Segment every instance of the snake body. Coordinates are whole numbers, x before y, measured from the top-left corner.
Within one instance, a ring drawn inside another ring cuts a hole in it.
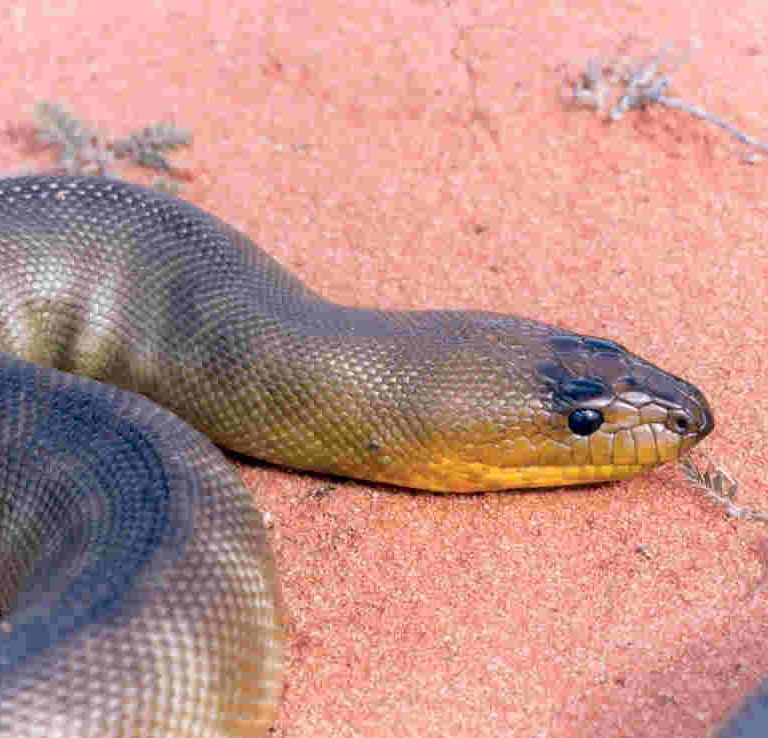
[[[586,483],[628,477],[683,454],[713,429],[712,414],[700,390],[613,343],[512,316],[455,310],[393,312],[336,305],[316,294],[238,231],[210,214],[169,195],[114,180],[76,177],[25,177],[0,182],[0,350],[0,488],[0,737],[5,738],[218,738],[262,735],[272,718],[279,688],[283,648],[272,565],[257,510],[211,442],[283,465],[419,488],[457,492]]]

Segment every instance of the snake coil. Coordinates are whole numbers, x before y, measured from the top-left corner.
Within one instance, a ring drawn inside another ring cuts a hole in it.
[[[456,310],[394,312],[337,305],[321,298],[239,232],[213,216],[172,196],[117,181],[76,177],[24,177],[0,182],[0,351],[0,424],[0,738],[228,738],[263,735],[271,724],[280,687],[283,645],[273,568],[259,512],[213,443],[288,466],[413,487],[454,492],[575,484],[626,478],[681,455],[712,430],[712,414],[700,390],[615,344],[514,316]]]

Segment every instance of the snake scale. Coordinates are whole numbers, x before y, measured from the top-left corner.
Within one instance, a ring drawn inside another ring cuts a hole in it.
[[[203,210],[167,194],[111,179],[33,176],[0,181],[0,737],[5,738],[240,738],[263,735],[272,723],[281,683],[283,638],[273,564],[259,512],[215,444],[278,464],[410,487],[457,492],[577,484],[626,478],[682,455],[713,429],[713,416],[701,391],[613,343],[512,316],[455,310],[391,312],[333,304],[308,288],[238,231]]]

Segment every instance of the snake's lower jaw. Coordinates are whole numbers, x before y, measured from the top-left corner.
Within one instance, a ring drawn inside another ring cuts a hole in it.
[[[595,438],[595,443],[589,443],[589,439],[578,439],[579,447],[559,460],[550,453],[546,458],[515,459],[511,465],[492,459],[493,454],[483,453],[483,459],[472,459],[460,454],[433,453],[419,462],[415,455],[406,457],[409,463],[369,464],[330,470],[335,473],[411,488],[442,492],[465,493],[594,484],[628,479],[680,458],[699,442],[700,437],[693,433],[681,436],[661,426],[654,425],[623,431],[609,442]]]
[[[442,469],[434,468],[429,472],[404,478],[395,482],[404,486],[441,492],[465,493],[584,485],[630,478],[652,467],[637,465],[538,466],[515,468],[490,468],[479,465],[463,465],[460,470],[455,467]]]
[[[476,462],[457,461],[453,459],[443,459],[420,464],[406,469],[371,470],[367,471],[356,470],[356,476],[370,481],[435,492],[470,493],[594,484],[602,482],[627,479],[658,466],[661,462],[647,464],[543,465],[516,467],[499,467]]]

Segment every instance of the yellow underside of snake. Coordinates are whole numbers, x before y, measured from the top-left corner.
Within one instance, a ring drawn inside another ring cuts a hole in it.
[[[714,427],[707,401],[693,385],[662,371],[611,341],[587,337],[518,317],[458,310],[395,312],[335,305],[313,292],[240,233],[216,218],[169,195],[111,180],[70,177],[28,177],[0,182],[0,350],[0,487],[0,736],[4,738],[213,738],[262,736],[272,722],[280,689],[282,640],[273,569],[258,511],[220,453],[211,443],[287,466],[423,489],[460,492],[577,484],[625,478],[682,455]]]

